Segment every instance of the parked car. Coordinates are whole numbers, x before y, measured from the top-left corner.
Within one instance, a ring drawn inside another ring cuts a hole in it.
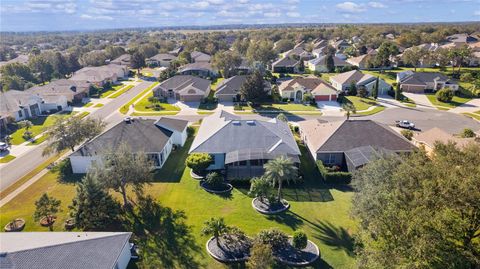
[[[6,143],[2,142],[0,142],[0,152],[5,151],[9,150],[8,149],[8,145]]]
[[[415,128],[415,124],[407,120],[402,120],[400,121],[396,121],[396,126],[402,128],[410,129],[414,129]]]

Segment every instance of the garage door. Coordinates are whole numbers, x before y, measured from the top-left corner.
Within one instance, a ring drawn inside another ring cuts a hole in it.
[[[315,98],[316,101],[330,101],[330,96],[328,95],[316,95]]]
[[[186,102],[198,102],[202,101],[203,95],[184,95],[182,96],[181,97],[181,101]]]

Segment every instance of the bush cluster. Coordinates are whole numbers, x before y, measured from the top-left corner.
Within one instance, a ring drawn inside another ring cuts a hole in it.
[[[339,184],[348,184],[350,183],[352,178],[352,174],[348,172],[336,171],[337,172],[329,171],[323,164],[320,160],[316,162],[319,170],[322,176],[326,183]]]

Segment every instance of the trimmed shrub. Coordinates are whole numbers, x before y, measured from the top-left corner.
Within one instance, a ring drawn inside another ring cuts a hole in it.
[[[306,234],[302,231],[296,231],[293,235],[293,246],[298,249],[303,249],[307,246],[308,242],[308,239]]]
[[[186,160],[186,166],[190,168],[196,173],[203,173],[206,168],[211,164],[213,160],[211,156],[209,154],[205,153],[191,153]]]
[[[411,141],[414,134],[411,130],[402,130],[401,133],[405,138]]]
[[[464,138],[469,138],[476,137],[476,135],[472,129],[466,128],[462,130],[461,137]]]
[[[211,187],[219,187],[223,185],[224,183],[224,181],[223,176],[216,172],[210,172],[212,173],[208,173],[205,179],[205,182]]]
[[[187,129],[187,135],[188,137],[192,137],[194,135],[195,131],[194,127],[190,126],[188,126]]]
[[[453,99],[454,93],[451,89],[447,88],[443,88],[443,89],[438,90],[435,95],[437,100],[438,101],[448,103]]]
[[[287,246],[288,244],[288,235],[283,232],[277,229],[274,228],[266,230],[262,230],[258,235],[258,240],[264,244],[268,244],[269,245],[274,249],[280,249]]]
[[[348,172],[336,171],[337,172],[330,171],[323,165],[322,161],[318,160],[316,163],[320,173],[325,181],[326,183],[337,184],[348,184],[351,182],[352,178],[352,174]]]

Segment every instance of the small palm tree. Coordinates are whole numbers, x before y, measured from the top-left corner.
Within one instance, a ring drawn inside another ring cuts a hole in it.
[[[207,236],[213,236],[215,239],[217,244],[220,248],[220,236],[226,233],[230,230],[230,227],[226,225],[223,218],[212,218],[209,220],[205,221],[204,226],[204,227],[201,232],[202,235]]]
[[[285,180],[285,182],[296,181],[298,176],[298,172],[291,159],[284,156],[279,157],[270,161],[264,165],[265,171],[264,177],[268,180],[274,185],[278,185],[277,199],[279,203],[282,199],[282,184]]]
[[[354,105],[352,103],[348,102],[342,105],[342,108],[346,111],[347,119],[348,121],[351,113],[356,113],[356,109]]]

